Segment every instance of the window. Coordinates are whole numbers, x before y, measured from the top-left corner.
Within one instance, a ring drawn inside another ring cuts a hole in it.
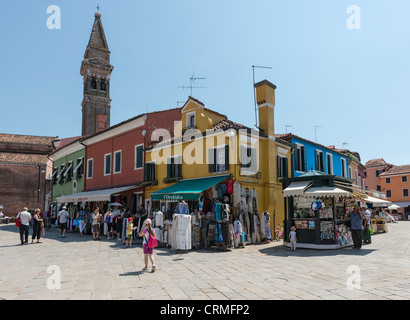
[[[181,156],[174,156],[176,157],[172,157],[168,158],[167,163],[167,178],[178,178],[182,176],[181,172],[182,168],[182,160]]]
[[[327,172],[329,175],[333,175],[333,155],[331,154],[327,154]]]
[[[187,121],[186,126],[188,128],[195,128],[195,112],[191,112],[193,113],[189,113],[187,114],[186,123]]]
[[[122,151],[116,151],[114,154],[114,173],[120,173],[121,171],[121,157]]]
[[[392,196],[391,191],[392,190],[386,190],[386,197],[389,198]]]
[[[144,160],[143,158],[144,156],[143,145],[140,145],[135,147],[135,164],[134,169],[138,169],[143,168],[143,164]]]
[[[209,149],[209,172],[213,173],[220,172],[224,172],[229,170],[229,147],[230,146],[226,145],[224,146],[220,146]]]
[[[241,152],[240,156],[241,168],[241,174],[248,174],[252,175],[257,173],[258,169],[257,155],[257,151],[254,147],[247,145],[241,145]]]
[[[88,159],[87,162],[87,177],[88,179],[93,177],[93,159]]]
[[[58,174],[59,183],[63,183],[64,181],[64,174],[66,166],[64,163],[62,166],[61,164],[60,170]]]
[[[97,88],[97,82],[95,78],[92,78],[91,81],[91,89],[96,90]]]
[[[70,181],[72,179],[73,173],[73,163],[72,161],[68,163],[68,166],[66,170],[65,171],[64,176],[66,179],[66,181]]]
[[[389,176],[388,178],[386,178],[385,182],[387,183],[385,184],[390,184],[391,183],[391,179]]]
[[[106,81],[105,80],[101,80],[100,87],[100,91],[104,91],[105,93],[106,89]]]
[[[323,152],[319,150],[315,150],[316,170],[319,171],[324,172],[324,163]]]
[[[358,172],[359,171],[355,170],[355,177],[356,185],[360,185],[359,180]]]
[[[402,182],[407,182],[407,176],[402,176],[401,179]]]
[[[304,146],[302,145],[296,144],[296,147],[294,153],[295,169],[296,171],[305,172],[306,170],[306,151]]]
[[[52,179],[52,184],[55,184],[57,182],[57,178],[58,168],[53,168]]]
[[[384,172],[384,170],[376,170],[376,177],[379,177],[380,174]]]
[[[156,166],[155,162],[150,162],[145,164],[144,179],[147,182],[152,182],[156,180]]]
[[[402,190],[403,194],[403,197],[408,197],[409,195],[409,190],[408,189],[404,189]]]
[[[104,175],[110,175],[111,173],[111,154],[106,154],[104,157]]]
[[[342,177],[346,177],[346,159],[342,158],[341,159],[341,167]]]
[[[288,176],[288,159],[285,157],[278,155],[278,160],[277,158],[278,166],[278,177],[283,178],[287,178]]]
[[[74,173],[76,173],[76,177],[77,179],[82,177],[83,173],[84,173],[84,169],[82,168],[84,168],[83,164],[84,158],[81,158],[77,159],[76,167],[73,172]]]

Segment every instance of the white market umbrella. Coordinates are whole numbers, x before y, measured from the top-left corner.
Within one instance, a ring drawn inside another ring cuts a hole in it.
[[[115,202],[116,203],[111,203],[110,206],[118,206],[122,207],[123,206],[119,203]]]
[[[391,205],[386,209],[391,210],[396,210],[400,208],[400,206],[393,204]]]

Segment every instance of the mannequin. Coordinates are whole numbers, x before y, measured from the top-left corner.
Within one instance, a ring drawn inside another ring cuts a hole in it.
[[[186,200],[182,200],[179,204],[178,206],[178,210],[180,214],[189,214],[189,210],[188,205],[185,201]]]

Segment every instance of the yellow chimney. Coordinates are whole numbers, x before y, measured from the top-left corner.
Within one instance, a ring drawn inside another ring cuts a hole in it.
[[[255,84],[256,94],[256,99],[258,107],[259,124],[259,128],[264,131],[264,133],[274,138],[275,133],[274,128],[274,116],[275,96],[275,92],[276,86],[267,80],[264,80]]]

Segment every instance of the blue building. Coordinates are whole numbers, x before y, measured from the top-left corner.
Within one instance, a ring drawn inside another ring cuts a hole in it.
[[[334,150],[295,135],[291,133],[286,134],[279,134],[274,136],[276,137],[289,142],[293,145],[292,162],[292,177],[296,177],[311,170],[316,170],[328,174],[342,177],[349,178],[348,168],[350,164],[350,158],[345,155]]]

